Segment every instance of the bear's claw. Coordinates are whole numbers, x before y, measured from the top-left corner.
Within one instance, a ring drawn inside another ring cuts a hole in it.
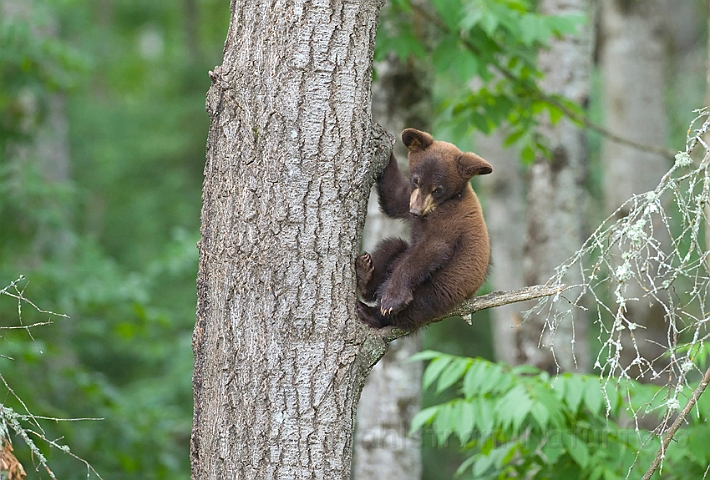
[[[399,312],[405,308],[413,299],[411,292],[403,291],[405,292],[400,291],[397,296],[391,295],[387,293],[383,296],[380,302],[380,311],[382,315],[388,316]]]

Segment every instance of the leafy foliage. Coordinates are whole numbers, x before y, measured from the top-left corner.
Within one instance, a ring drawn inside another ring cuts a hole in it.
[[[204,95],[209,85],[208,71],[218,62],[229,16],[228,6],[216,0],[198,0],[177,6],[122,0],[100,4],[83,0],[35,0],[21,3],[23,15],[0,16],[0,182],[0,283],[25,274],[37,305],[70,315],[34,331],[32,337],[19,330],[3,330],[1,354],[15,359],[0,358],[2,374],[17,396],[7,395],[3,407],[25,413],[19,397],[34,414],[60,418],[99,417],[102,421],[42,424],[47,438],[59,439],[95,467],[104,479],[133,478],[184,478],[189,476],[189,438],[192,410],[190,376],[192,357],[190,345],[194,314],[201,176],[208,119],[204,112]],[[77,462],[48,448],[39,446],[58,478],[76,478]],[[30,473],[38,457],[19,440],[13,452]],[[0,298],[1,328],[17,318],[17,304]],[[46,322],[44,313],[28,311],[22,316],[25,323]],[[48,152],[63,154],[59,170]],[[35,478],[47,478],[41,467]]]
[[[603,383],[599,377],[567,373],[555,377],[529,366],[512,367],[478,358],[454,356],[428,350],[413,356],[411,360],[431,360],[424,373],[424,387],[433,387],[440,393],[455,386],[458,396],[452,400],[423,409],[413,418],[411,432],[430,428],[440,446],[456,439],[469,457],[457,470],[462,477],[475,479],[518,478],[542,479],[555,478],[604,479],[625,478],[643,473],[655,455],[659,444],[657,437],[634,425],[640,417],[656,415],[665,400],[659,387],[640,384],[630,380],[618,386]],[[710,404],[710,398],[701,398],[697,413],[678,438],[679,445],[673,445],[666,453],[663,478],[701,478],[707,466],[710,450],[704,442]]]
[[[392,14],[398,17],[397,28],[381,29],[378,33],[376,57],[380,58],[392,51],[403,60],[412,55],[422,57],[429,54],[436,72],[441,112],[437,120],[437,130],[461,143],[466,143],[473,129],[486,134],[506,125],[506,144],[521,143],[523,160],[531,161],[537,151],[546,151],[542,138],[535,133],[535,127],[544,113],[554,125],[566,112],[581,113],[579,106],[561,97],[544,93],[538,84],[543,75],[536,66],[536,57],[539,49],[545,48],[550,37],[576,33],[587,18],[578,15],[550,16],[536,13],[534,3],[526,0],[437,0],[432,2],[433,11],[406,0],[400,0],[394,4]],[[426,35],[414,27],[424,22],[436,29],[436,35]]]

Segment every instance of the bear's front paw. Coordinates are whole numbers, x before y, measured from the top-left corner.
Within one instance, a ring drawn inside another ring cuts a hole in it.
[[[411,291],[403,289],[389,289],[389,287],[381,299],[380,304],[380,310],[383,315],[391,315],[399,312],[405,308],[413,299]]]

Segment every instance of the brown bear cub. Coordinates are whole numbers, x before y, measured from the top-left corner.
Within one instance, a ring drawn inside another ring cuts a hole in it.
[[[411,245],[399,238],[384,239],[372,254],[364,253],[356,259],[357,289],[363,301],[358,301],[358,312],[362,321],[376,329],[391,325],[402,329],[413,330],[444,314],[475,293],[484,282],[490,258],[489,240],[479,201],[468,181],[474,176],[492,173],[492,166],[474,153],[463,153],[452,144],[435,140],[430,134],[413,129],[405,129],[401,138],[409,151],[410,179],[406,179],[401,173],[393,155],[377,183],[381,210],[390,217],[410,220],[411,226]]]

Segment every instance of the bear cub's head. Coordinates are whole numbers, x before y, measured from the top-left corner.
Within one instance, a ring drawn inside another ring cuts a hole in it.
[[[451,143],[436,140],[428,133],[409,128],[402,131],[402,139],[409,152],[408,156],[410,169],[410,212],[414,217],[421,218],[425,217],[440,205],[448,200],[461,194],[473,176],[492,173],[492,166],[478,155],[468,152],[464,153]]]

